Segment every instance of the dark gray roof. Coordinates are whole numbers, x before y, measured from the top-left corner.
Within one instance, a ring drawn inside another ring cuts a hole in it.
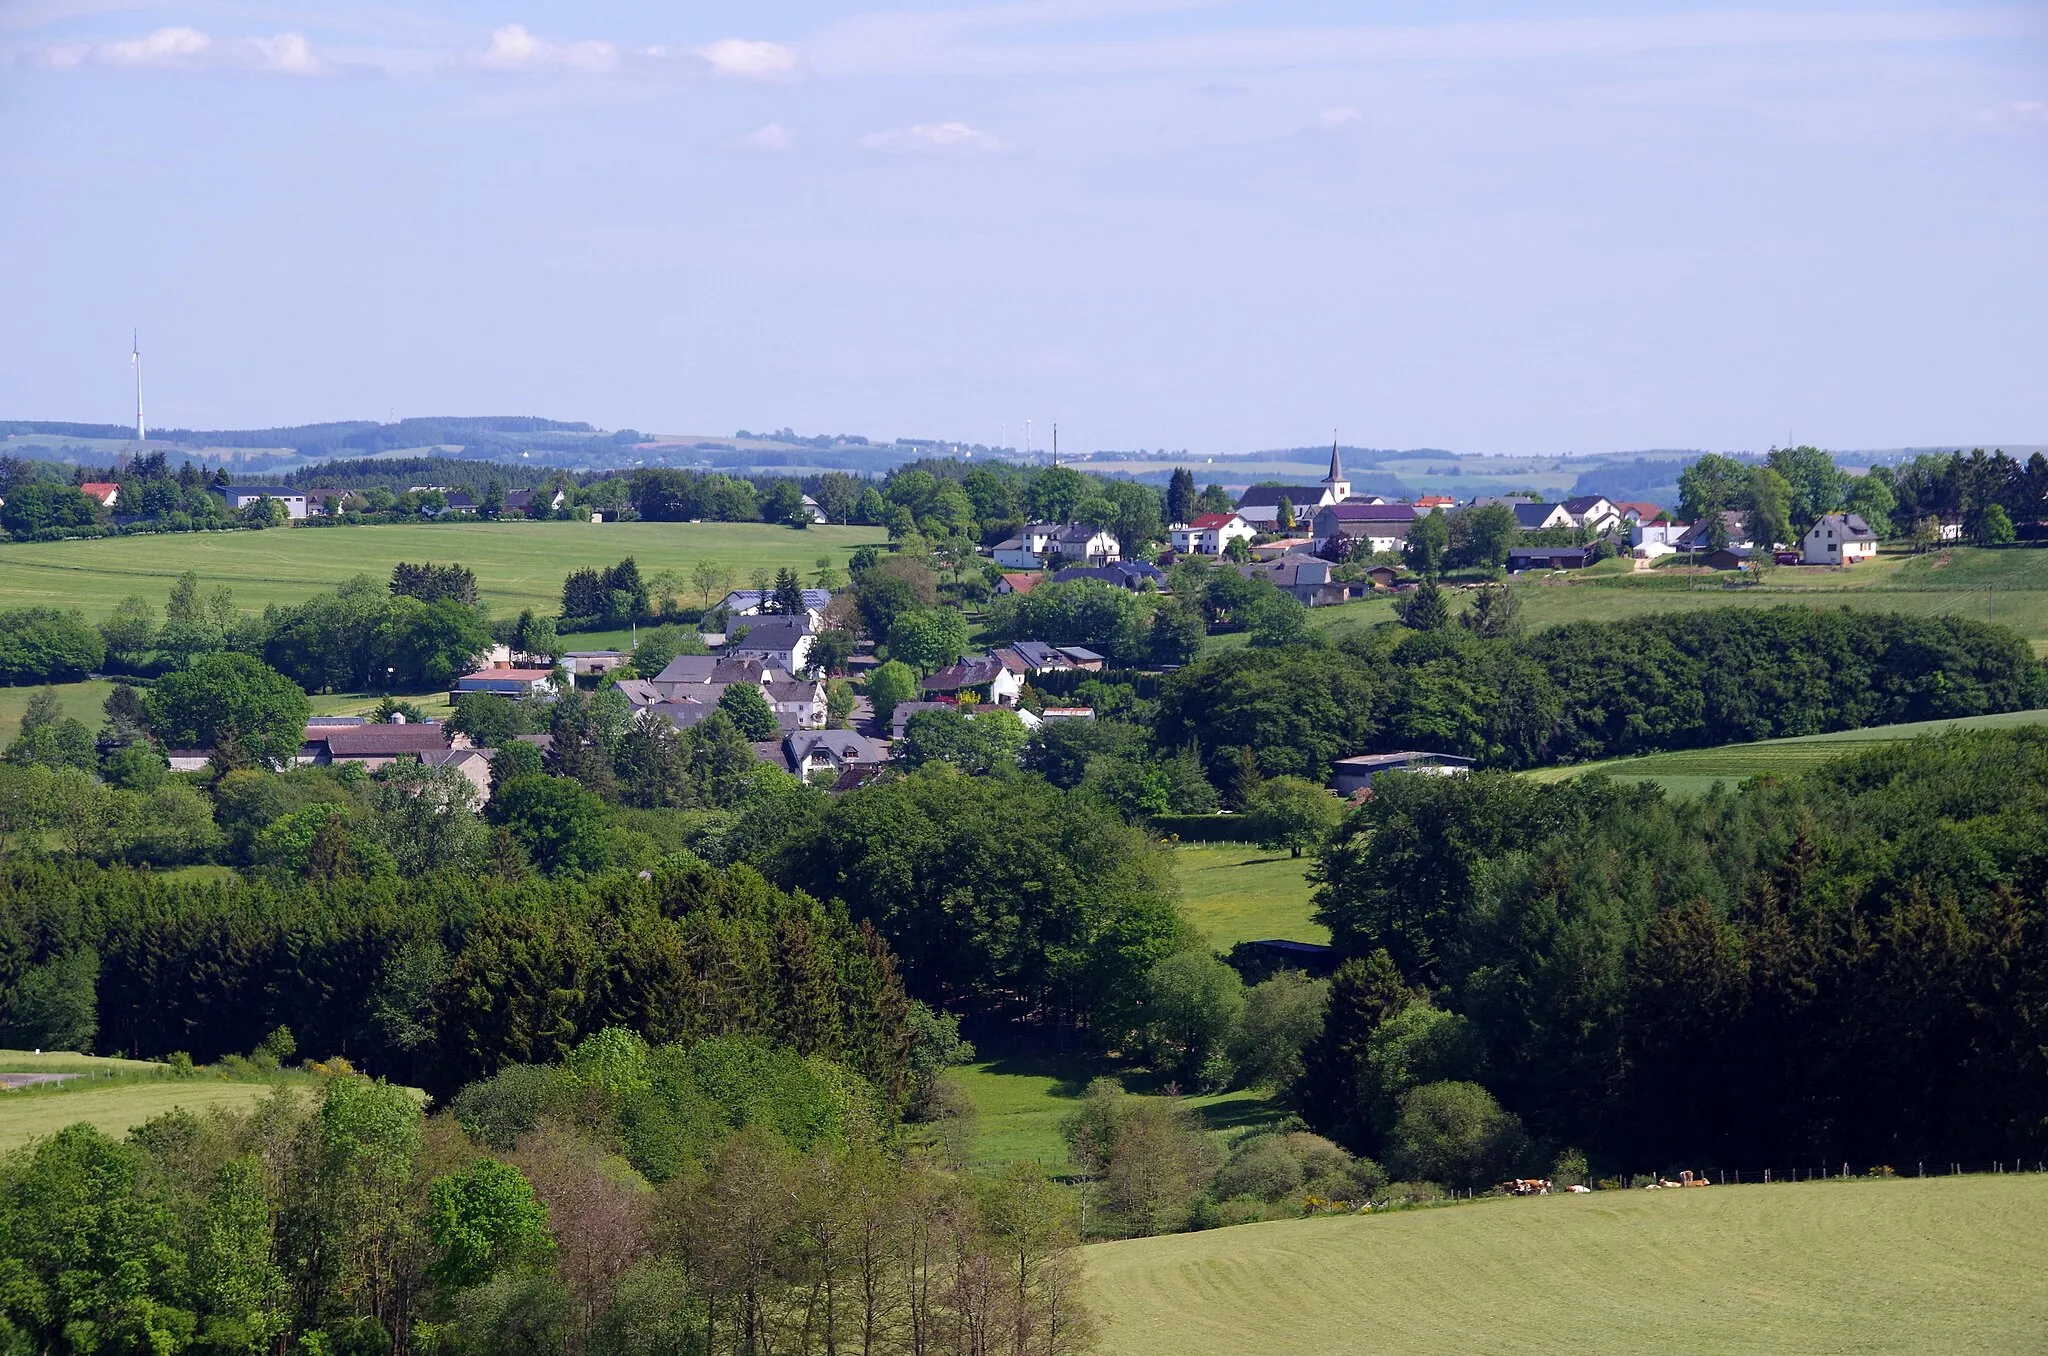
[[[237,485],[219,487],[219,492],[227,496],[286,498],[303,497],[306,492],[300,489],[281,485]]]
[[[1248,506],[1277,506],[1281,498],[1286,498],[1294,508],[1312,507],[1320,503],[1326,491],[1324,486],[1253,486],[1244,491],[1237,502],[1237,507],[1241,509]]]
[[[922,690],[930,692],[952,692],[990,684],[1007,671],[999,659],[989,656],[980,656],[941,668],[921,681]]]
[[[790,733],[784,742],[792,763],[798,762],[815,750],[827,751],[841,763],[879,763],[888,760],[890,750],[883,742],[849,730],[818,730]]]
[[[793,648],[799,640],[812,634],[809,617],[768,616],[749,622],[746,635],[736,642],[728,640],[728,648],[736,651],[753,650],[787,651]]]
[[[1336,523],[1412,523],[1418,515],[1411,504],[1368,504],[1347,502],[1320,507],[1314,516],[1319,523],[1326,518]]]
[[[1550,503],[1517,503],[1512,506],[1519,524],[1523,529],[1540,529],[1556,510],[1557,505]]]

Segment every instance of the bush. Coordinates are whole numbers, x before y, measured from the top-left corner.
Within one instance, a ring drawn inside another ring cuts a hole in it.
[[[105,663],[106,647],[103,636],[78,613],[43,606],[0,611],[0,685],[78,681]]]
[[[1300,1187],[1305,1179],[1302,1166],[1280,1135],[1259,1135],[1242,1141],[1214,1180],[1214,1195],[1223,1200],[1248,1196],[1273,1204]]]
[[[1474,1082],[1437,1082],[1412,1089],[1400,1099],[1400,1112],[1390,1136],[1392,1168],[1403,1176],[1443,1182],[1456,1188],[1475,1189],[1491,1185],[1511,1173],[1528,1146],[1519,1118],[1501,1108],[1490,1093]]]

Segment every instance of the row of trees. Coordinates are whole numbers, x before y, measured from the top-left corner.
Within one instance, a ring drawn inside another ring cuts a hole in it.
[[[1654,615],[1617,623],[1570,623],[1527,636],[1492,639],[1465,627],[1387,628],[1346,639],[1338,648],[1251,649],[1210,656],[1168,677],[1161,692],[1153,743],[1166,751],[1198,746],[1218,787],[1227,787],[1241,749],[1250,749],[1262,773],[1324,780],[1332,758],[1382,750],[1425,748],[1513,768],[2048,705],[2048,677],[2023,640],[2004,627],[1958,619],[1783,607]]]
[[[1845,474],[1826,451],[1809,446],[1773,449],[1760,464],[1709,454],[1687,464],[1679,473],[1681,517],[1717,519],[1724,512],[1738,513],[1759,544],[1796,542],[1821,514],[1844,510],[1861,515],[1881,536],[1924,534],[1936,540],[1943,524],[1955,524],[1968,539],[1994,545],[2014,540],[2016,525],[2038,523],[2048,502],[2048,458],[2035,452],[2024,465],[2003,453],[1926,453],[1898,466],[1879,466],[1858,477]]]

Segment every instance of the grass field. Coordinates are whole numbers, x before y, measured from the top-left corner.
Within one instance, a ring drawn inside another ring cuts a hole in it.
[[[179,1107],[197,1113],[220,1107],[243,1108],[271,1092],[269,1084],[166,1077],[160,1080],[123,1083],[108,1087],[83,1086],[59,1090],[41,1089],[0,1093],[0,1152],[77,1123],[89,1123],[116,1138],[158,1115]]]
[[[1744,585],[1729,573],[1662,570],[1643,573],[1604,573],[1601,566],[1585,573],[1523,578],[1516,581],[1526,625],[1538,629],[1573,621],[1620,621],[1655,613],[1727,606],[1753,607],[1798,604],[1962,617],[2006,624],[2033,642],[2037,653],[2048,654],[2048,550],[1955,548],[1925,555],[1888,554],[1849,569],[1778,568],[1763,585]],[[1391,598],[1373,598],[1310,612],[1310,623],[1334,639],[1394,618]],[[1211,649],[1236,648],[1248,641],[1243,633],[1212,636]]]
[[[361,573],[385,580],[398,561],[460,562],[476,572],[485,601],[499,613],[528,608],[551,614],[559,609],[561,579],[576,567],[609,565],[630,554],[646,575],[666,568],[685,573],[699,559],[713,558],[733,567],[736,586],[745,586],[753,569],[788,566],[808,575],[819,556],[829,556],[842,571],[854,547],[886,540],[881,529],[823,526],[800,530],[764,524],[701,523],[465,523],[173,534],[0,546],[0,608],[35,604],[75,607],[97,620],[130,594],[139,594],[160,609],[175,576],[195,570],[207,587],[226,583],[240,608],[255,611],[271,603],[295,603]]]
[[[1310,920],[1309,895],[1312,887],[1303,874],[1313,861],[1250,845],[1248,844],[1183,844],[1172,850],[1187,914],[1218,951],[1226,951],[1240,941],[1272,939],[1328,943],[1328,931]]]
[[[1590,1356],[1822,1353],[2040,1353],[2048,1350],[2048,1280],[2037,1262],[2048,1241],[2048,1176],[2013,1175],[1542,1197],[1373,1216],[1324,1217],[1096,1245],[1085,1250],[1088,1296],[1105,1329],[1102,1349],[1123,1356],[1215,1356],[1252,1350],[1271,1356],[1478,1356],[1504,1352]]]
[[[1128,1090],[1141,1093],[1159,1092],[1158,1080],[1098,1061],[1082,1058],[1016,1057],[979,1063],[952,1072],[971,1097],[978,1114],[970,1156],[976,1166],[991,1167],[1014,1161],[1034,1161],[1056,1176],[1075,1169],[1059,1127],[1074,1110],[1090,1079],[1103,1074],[1122,1076]],[[1232,1135],[1275,1121],[1283,1113],[1262,1094],[1245,1090],[1184,1099],[1214,1133]]]
[[[1533,770],[1523,775],[1544,783],[1596,772],[1627,782],[1654,781],[1676,795],[1702,795],[1716,783],[1731,784],[1759,774],[1794,775],[1838,758],[1879,745],[1957,729],[1993,729],[2048,723],[2048,709],[1912,723],[1693,750],[1678,751]]]
[[[67,716],[76,718],[97,732],[104,720],[103,705],[114,684],[104,681],[86,681],[56,686]],[[33,696],[41,689],[32,686],[16,687],[0,687],[0,749],[17,737],[21,718]]]

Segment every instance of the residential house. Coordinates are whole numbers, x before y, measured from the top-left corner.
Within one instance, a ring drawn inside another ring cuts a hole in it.
[[[1593,562],[1593,550],[1588,547],[1511,547],[1507,554],[1506,567],[1511,574],[1530,570],[1558,570],[1583,568]]]
[[[1007,665],[1026,675],[1034,675],[1040,672],[1070,670],[1076,667],[1059,648],[1045,642],[1034,640],[1022,640],[995,651],[995,655]]]
[[[940,669],[922,680],[921,690],[929,694],[985,694],[987,701],[997,705],[1014,706],[1021,694],[1024,679],[1019,672],[994,655],[964,657],[960,662]]]
[[[1415,507],[1403,504],[1376,505],[1357,503],[1336,503],[1317,510],[1312,521],[1311,540],[1315,554],[1336,560],[1348,557],[1359,542],[1366,542],[1374,553],[1402,549],[1417,518]]]
[[[1670,543],[1679,551],[1706,551],[1711,549],[1711,520],[1702,518],[1689,525]],[[1729,545],[1747,548],[1755,546],[1745,515],[1734,511],[1723,511],[1719,517]]]
[[[1802,541],[1802,562],[1811,565],[1847,565],[1876,556],[1879,539],[1861,515],[1850,513],[1830,513],[1822,516],[1805,535]]]
[[[518,490],[506,492],[504,505],[507,510],[524,513],[533,518],[558,511],[567,500],[565,492],[559,489],[553,490]]]
[[[1636,520],[1629,528],[1631,546],[1639,548],[1655,546],[1671,550],[1676,549],[1678,540],[1688,532],[1688,525],[1661,519],[1657,520]]]
[[[1165,574],[1155,565],[1142,561],[1120,562],[1097,566],[1069,566],[1054,572],[1051,583],[1064,583],[1081,579],[1091,579],[1133,592],[1145,591],[1147,583],[1155,590],[1163,589],[1166,582]]]
[[[1556,528],[1570,528],[1576,525],[1566,507],[1560,503],[1545,503],[1515,502],[1510,505],[1516,516],[1518,527],[1525,531],[1535,531]]]
[[[1289,554],[1274,560],[1237,566],[1239,573],[1248,577],[1264,578],[1309,607],[1333,605],[1347,601],[1351,595],[1351,585],[1332,579],[1333,562],[1313,556]]]
[[[482,692],[517,698],[543,696],[549,693],[552,670],[536,668],[492,667],[464,675],[457,680],[456,693]]]
[[[481,805],[489,799],[492,787],[489,753],[473,748],[428,749],[420,753],[419,760],[423,767],[452,767],[469,781],[477,793],[477,804]]]
[[[893,709],[890,716],[891,738],[899,741],[904,738],[908,722],[915,715],[928,711],[960,711],[961,707],[955,702],[923,701],[907,701],[898,703]]]
[[[826,717],[826,692],[824,682],[816,680],[789,679],[782,681],[772,681],[764,685],[763,694],[779,717],[788,717],[796,729],[815,729],[824,727]]]
[[[281,485],[231,485],[217,488],[216,492],[222,495],[231,510],[239,511],[264,498],[280,501],[284,506],[290,519],[299,520],[308,517],[308,501],[304,491]]]
[[[1562,505],[1569,517],[1571,526],[1603,536],[1620,525],[1622,516],[1618,507],[1603,496],[1588,495],[1569,498]]]
[[[1172,527],[1170,534],[1171,549],[1178,554],[1194,554],[1221,556],[1226,552],[1231,541],[1241,539],[1249,542],[1257,533],[1257,529],[1236,512],[1202,514],[1189,523]]]
[[[808,656],[815,639],[811,620],[808,616],[798,617],[769,616],[761,618],[752,624],[741,639],[727,641],[723,657],[756,660],[792,675],[803,673],[809,666]]]
[[[1113,563],[1121,558],[1121,546],[1115,535],[1107,530],[1083,524],[1057,524],[1036,523],[1026,525],[1016,535],[1001,542],[991,552],[997,565],[1009,570],[1035,569],[1052,558],[1089,564]]]
[[[666,694],[650,679],[628,679],[615,682],[612,686],[623,695],[638,713],[666,699]]]
[[[337,487],[314,487],[306,490],[309,516],[331,516],[347,511],[350,506],[349,501],[354,492]],[[359,498],[354,506],[360,510],[362,506]]]
[[[815,525],[821,525],[829,522],[829,518],[819,503],[811,496],[807,494],[801,496],[801,504],[810,516],[810,521]]]
[[[1028,595],[1037,584],[1046,578],[1044,573],[1035,572],[1005,572],[1000,575],[995,591],[999,594]]]
[[[1446,511],[1457,507],[1457,502],[1454,497],[1437,494],[1427,494],[1419,497],[1413,502],[1418,513]]]
[[[1467,757],[1419,751],[1402,751],[1349,757],[1333,760],[1332,788],[1340,795],[1347,796],[1369,787],[1376,775],[1389,772],[1406,772],[1422,775],[1451,776],[1468,774],[1475,760]]]
[[[109,509],[114,508],[119,499],[119,484],[108,482],[85,482],[78,486],[79,491]]]
[[[1088,648],[1077,646],[1063,646],[1058,648],[1062,656],[1066,658],[1073,668],[1088,672],[1102,672],[1106,666],[1106,657]]]
[[[1737,570],[1746,568],[1759,553],[1754,546],[1736,546],[1732,545],[1713,552],[1706,557],[1706,564],[1711,568],[1719,570]]]
[[[1668,519],[1669,516],[1661,506],[1645,501],[1615,501],[1614,506],[1620,515],[1625,525],[1649,524]]]
[[[420,510],[424,516],[438,518],[454,514],[476,514],[480,508],[477,502],[471,495],[463,491],[450,489],[440,491],[445,502],[438,508]],[[425,487],[431,489],[438,487]]]
[[[1284,498],[1298,520],[1306,520],[1319,508],[1343,502],[1351,497],[1351,487],[1341,468],[1338,447],[1333,443],[1329,470],[1319,486],[1253,486],[1244,491],[1236,506],[1237,516],[1262,531],[1280,530],[1279,505]]]
[[[735,589],[727,594],[712,610],[724,612],[733,617],[752,617],[764,614],[764,609],[773,607],[775,599],[773,590]],[[818,588],[801,589],[803,608],[813,615],[813,626],[831,601],[830,590]]]
[[[737,682],[765,685],[773,676],[767,665],[757,659],[678,655],[649,683],[663,700],[703,695],[698,689],[711,685],[722,691],[724,686]]]
[[[858,769],[877,769],[890,758],[890,750],[885,742],[848,730],[791,733],[784,739],[784,748],[790,770],[800,778],[809,781],[813,776],[830,773],[836,781],[848,772]]]

